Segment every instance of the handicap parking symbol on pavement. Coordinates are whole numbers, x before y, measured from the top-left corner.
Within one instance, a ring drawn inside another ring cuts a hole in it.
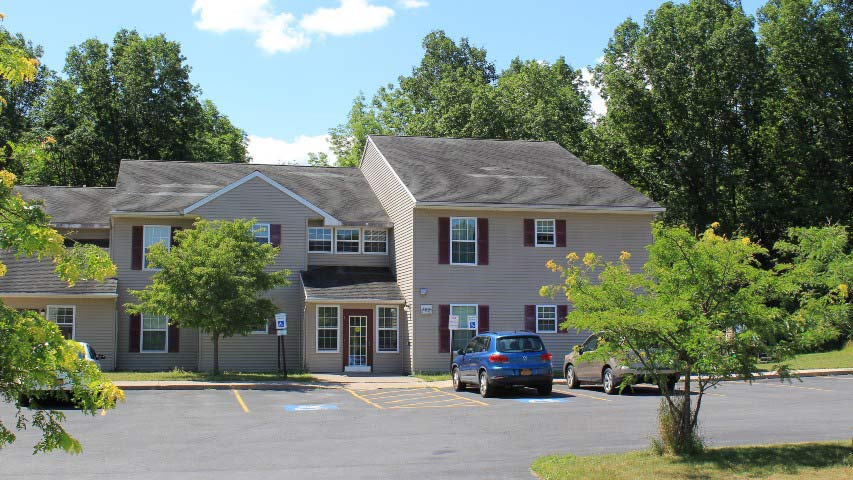
[[[568,400],[564,398],[520,398],[515,400],[522,403],[534,404],[543,403],[563,403]]]
[[[303,412],[310,411],[333,410],[338,410],[337,405],[331,404],[304,404],[300,405],[285,405],[284,409],[289,412]]]

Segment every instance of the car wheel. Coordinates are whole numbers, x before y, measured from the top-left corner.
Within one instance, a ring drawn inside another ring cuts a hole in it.
[[[667,391],[671,394],[675,392],[675,389],[678,382],[678,377],[667,377],[666,382],[666,387]]]
[[[542,396],[546,396],[551,394],[553,387],[554,386],[550,383],[546,384],[544,384],[537,387],[537,391],[538,395]]]
[[[608,367],[603,370],[602,376],[602,384],[604,392],[609,395],[613,395],[618,393],[618,385],[615,377],[613,373],[611,368]]]
[[[460,392],[466,390],[466,385],[461,380],[461,375],[458,368],[454,367],[452,371],[452,377],[453,387],[455,391]]]
[[[31,399],[28,395],[20,394],[18,398],[18,403],[20,407],[29,407],[31,403]]]
[[[577,389],[579,386],[579,382],[575,373],[575,369],[574,369],[573,365],[569,364],[566,368],[565,373],[566,382],[569,389]]]
[[[493,396],[494,391],[495,387],[489,385],[488,376],[485,371],[481,371],[479,375],[479,391],[482,397],[487,398]]]

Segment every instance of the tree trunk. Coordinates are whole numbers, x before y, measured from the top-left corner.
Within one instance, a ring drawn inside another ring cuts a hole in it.
[[[697,424],[692,414],[691,385],[692,368],[688,366],[684,371],[684,392],[672,392],[672,399],[666,398],[662,401],[659,417],[660,439],[664,450],[679,455],[692,454],[701,448],[701,442],[696,432]]]
[[[220,373],[219,366],[219,333],[214,333],[212,338],[213,344],[213,375],[217,377]]]

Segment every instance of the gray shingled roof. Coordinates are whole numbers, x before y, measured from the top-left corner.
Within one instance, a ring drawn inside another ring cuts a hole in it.
[[[346,224],[354,225],[367,224],[390,226],[390,220],[358,168],[312,167],[306,166],[218,163],[197,163],[177,161],[122,160],[116,186],[117,193],[113,211],[126,212],[178,212],[230,184],[256,171],[260,172]]]
[[[44,209],[51,217],[51,223],[58,225],[64,225],[81,227],[105,228],[109,227],[109,214],[116,189],[112,187],[73,187],[51,186],[16,186],[15,191],[21,194],[23,198],[29,201],[38,200],[44,200]]]
[[[5,276],[0,277],[0,295],[21,294],[117,294],[117,282],[115,278],[107,279],[103,282],[89,281],[81,281],[76,283],[74,287],[70,287],[56,275],[52,262],[47,259],[40,261],[34,257],[23,257],[16,260],[12,254],[5,252],[0,255],[0,259],[7,267],[7,272]]]
[[[395,275],[388,268],[366,267],[309,267],[308,271],[300,272],[307,300],[356,300],[403,301],[403,297],[396,281]]]
[[[418,202],[433,202],[554,206],[552,207],[660,208],[660,206],[603,167],[587,165],[555,142],[387,136],[371,135],[371,139]]]

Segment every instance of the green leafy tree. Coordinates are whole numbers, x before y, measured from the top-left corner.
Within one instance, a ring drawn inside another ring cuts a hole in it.
[[[325,152],[309,152],[307,162],[309,166],[325,167],[330,166],[328,156]]]
[[[785,322],[787,330],[784,340],[791,341],[799,351],[809,351],[853,340],[853,305],[850,300],[849,287],[853,282],[853,257],[847,229],[842,224],[822,227],[801,227],[789,229],[785,238],[775,244],[774,249],[782,261],[775,267],[780,273],[781,285],[779,302],[792,313]]]
[[[758,13],[759,39],[770,65],[767,94],[764,104],[758,141],[763,149],[768,170],[776,180],[770,189],[779,199],[767,208],[783,230],[789,226],[820,225],[829,219],[847,224],[853,223],[853,88],[853,40],[851,3],[844,0],[770,0]]]
[[[763,233],[743,212],[750,205],[765,199],[757,194],[767,186],[756,146],[750,141],[758,127],[758,109],[766,67],[762,53],[758,46],[752,18],[746,15],[737,1],[721,0],[692,0],[682,4],[667,2],[647,14],[642,26],[629,19],[617,27],[606,49],[603,60],[595,69],[595,80],[607,105],[607,113],[595,128],[599,143],[594,158],[667,207],[666,219],[672,223],[685,223],[694,228],[702,228],[718,218],[728,228],[735,229],[746,223],[749,231]]]
[[[166,315],[172,323],[182,328],[194,328],[211,335],[213,346],[213,374],[219,375],[219,339],[239,334],[245,335],[267,323],[277,310],[271,300],[261,295],[277,287],[289,285],[290,272],[286,270],[268,272],[267,267],[274,264],[279,248],[266,243],[256,243],[252,231],[254,220],[210,221],[198,219],[193,228],[177,232],[171,250],[160,243],[152,247],[147,256],[149,264],[159,269],[152,277],[151,283],[143,289],[130,291],[140,302],[125,304],[128,313]]]
[[[346,123],[330,130],[330,142],[341,166],[354,166],[359,163],[367,134],[390,134],[447,137],[469,137],[544,140],[554,140],[578,154],[582,154],[588,128],[589,101],[579,70],[574,69],[561,58],[553,63],[515,59],[507,70],[498,74],[485,49],[475,47],[464,37],[457,42],[447,37],[443,31],[433,31],[423,39],[424,56],[409,76],[400,76],[396,85],[391,83],[379,89],[369,104],[361,93],[354,101]]]
[[[121,30],[115,36],[111,46],[94,38],[69,49],[64,70],[68,78],[56,80],[51,84],[46,103],[41,113],[40,132],[56,139],[56,148],[59,161],[68,165],[62,169],[62,184],[114,185],[120,159],[127,158],[204,161],[243,162],[248,160],[246,134],[232,125],[226,116],[221,115],[212,103],[199,101],[200,88],[189,81],[190,68],[185,62],[179,43],[167,40],[163,35],[142,37],[135,31]]]
[[[697,237],[684,227],[669,227],[656,222],[653,226],[654,243],[648,247],[649,259],[642,272],[633,272],[628,263],[630,252],[622,252],[619,262],[605,262],[602,257],[590,252],[581,259],[574,253],[568,254],[565,266],[549,261],[548,268],[561,274],[564,283],[543,287],[541,293],[547,296],[564,294],[573,307],[561,327],[600,332],[599,348],[580,357],[606,359],[611,357],[641,364],[662,385],[666,384],[667,369],[672,368],[681,375],[684,390],[670,391],[665,387],[659,416],[661,449],[680,454],[692,453],[703,446],[698,433],[699,414],[705,392],[734,374],[750,380],[761,352],[781,361],[790,351],[772,344],[779,332],[781,310],[769,305],[776,288],[775,274],[758,266],[757,256],[767,255],[767,250],[746,237],[728,238],[715,232],[717,223]],[[778,370],[785,375],[787,369],[781,364]],[[632,380],[626,377],[622,387]]]

